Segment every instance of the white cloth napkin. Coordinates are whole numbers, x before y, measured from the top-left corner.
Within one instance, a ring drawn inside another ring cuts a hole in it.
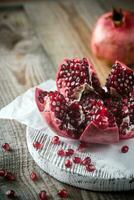
[[[46,127],[47,125],[42,119],[40,114],[37,108],[34,95],[35,95],[35,88],[37,87],[43,89],[47,91],[54,90],[56,89],[56,85],[54,80],[48,80],[35,87],[31,88],[25,92],[25,93],[19,96],[14,100],[6,106],[0,110],[0,118],[3,119],[12,119],[16,120],[21,123],[24,124],[29,127],[36,129],[41,129]]]

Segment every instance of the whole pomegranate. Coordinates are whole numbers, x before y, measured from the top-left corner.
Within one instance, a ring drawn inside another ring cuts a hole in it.
[[[97,57],[105,60],[109,63],[113,63],[116,61],[114,60],[119,60],[124,63],[129,65],[134,63],[134,13],[129,11],[118,9],[120,10],[114,9],[112,10],[114,11],[103,14],[98,20],[94,29],[91,40],[91,47],[92,51]]]

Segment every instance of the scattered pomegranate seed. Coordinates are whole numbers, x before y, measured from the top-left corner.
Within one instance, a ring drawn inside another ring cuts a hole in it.
[[[60,144],[60,141],[58,136],[54,136],[51,141],[52,144]]]
[[[68,197],[68,193],[67,190],[63,189],[58,192],[58,196],[62,198],[67,198]]]
[[[0,177],[4,177],[6,175],[6,171],[4,170],[0,170]]]
[[[130,148],[126,145],[124,146],[122,146],[121,151],[123,153],[127,153],[129,149]]]
[[[59,149],[61,150],[58,150],[57,154],[62,157],[65,156],[65,151],[63,149]]]
[[[38,178],[37,174],[34,172],[33,171],[30,175],[30,178],[34,181],[36,181]]]
[[[81,158],[79,157],[74,157],[73,160],[74,163],[77,164],[81,163]]]
[[[71,168],[72,166],[72,162],[70,160],[66,160],[65,162],[65,166],[68,168]]]
[[[86,165],[86,169],[88,172],[92,172],[96,170],[95,166],[92,164],[88,164],[90,165]]]
[[[89,165],[91,162],[91,158],[89,157],[87,157],[83,160],[82,160],[81,164],[84,165]]]
[[[4,143],[2,146],[2,148],[6,151],[10,151],[10,145],[8,143]]]
[[[33,143],[33,147],[37,150],[42,148],[43,144],[41,144],[41,143],[36,141],[36,142]]]
[[[15,191],[11,190],[8,190],[6,193],[5,192],[6,196],[10,198],[14,198],[15,196]]]
[[[40,191],[39,196],[40,200],[47,200],[47,195],[45,190],[41,190],[43,191]]]
[[[68,156],[72,156],[74,154],[74,150],[72,149],[68,149],[67,151],[66,149],[65,155]]]
[[[15,176],[10,172],[7,172],[5,175],[6,180],[10,181],[14,181],[15,180]]]
[[[82,141],[79,145],[77,150],[79,151],[83,151],[88,147],[87,143],[83,142]]]

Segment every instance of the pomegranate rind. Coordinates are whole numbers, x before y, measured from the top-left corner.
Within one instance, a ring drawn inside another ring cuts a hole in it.
[[[119,133],[118,128],[117,126],[113,127],[109,127],[105,129],[101,129],[92,121],[86,128],[80,137],[80,141],[88,143],[92,143],[105,144],[109,144],[118,143],[119,141]]]

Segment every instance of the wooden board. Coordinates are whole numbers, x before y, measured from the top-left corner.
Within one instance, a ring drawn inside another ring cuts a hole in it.
[[[0,7],[0,90],[0,108],[1,108],[13,100],[17,96],[29,88],[40,83],[41,82],[50,78],[54,78],[57,65],[64,57],[83,57],[87,56],[91,58],[96,66],[97,71],[102,82],[109,72],[110,68],[94,58],[91,53],[88,40],[90,41],[91,31],[98,16],[107,10],[111,9],[112,5],[129,9],[134,10],[134,0],[125,0],[116,1],[112,0],[108,1],[101,0],[97,1],[89,0],[57,0],[47,1],[37,1],[37,3],[30,3],[24,4],[20,7],[16,7],[15,4],[10,7]],[[9,189],[15,189],[19,200],[37,200],[39,191],[45,189],[50,197],[50,199],[59,200],[56,194],[58,190],[64,187],[69,191],[69,200],[86,200],[90,199],[97,200],[116,200],[133,200],[134,192],[116,193],[107,193],[93,192],[82,190],[60,183],[46,174],[37,166],[28,152],[25,134],[25,127],[16,122],[10,121],[0,120],[0,146],[5,142],[9,142],[13,151],[8,153],[4,152],[0,147],[0,168],[5,168],[16,174],[16,181],[13,183],[8,183],[0,179],[0,200],[6,200],[5,191]],[[34,169],[39,175],[39,181],[35,183],[30,180],[29,175]]]
[[[111,145],[102,145],[90,144],[89,148],[86,149],[81,152],[77,150],[79,147],[79,141],[70,141],[64,138],[60,138],[61,142],[57,146],[51,143],[54,133],[49,127],[45,127],[45,129],[37,130],[27,127],[26,134],[28,148],[30,153],[35,161],[40,167],[44,171],[53,177],[62,182],[77,187],[95,191],[125,191],[134,189],[134,172],[133,168],[134,162],[134,155],[133,153],[134,149],[133,145],[134,139],[132,139],[127,141],[123,141],[117,144]],[[73,156],[77,156],[83,159],[90,156],[92,162],[96,168],[96,170],[92,172],[88,172],[83,165],[73,163]],[[74,155],[68,157],[64,156],[65,157],[61,157],[56,153],[63,148],[66,151],[68,149],[74,149]],[[122,154],[120,150],[123,144],[129,145],[130,151],[126,154]],[[68,158],[72,163],[72,167],[68,169],[65,165],[65,162]],[[40,149],[36,149],[33,144],[37,143],[35,142],[39,142],[42,146]]]

